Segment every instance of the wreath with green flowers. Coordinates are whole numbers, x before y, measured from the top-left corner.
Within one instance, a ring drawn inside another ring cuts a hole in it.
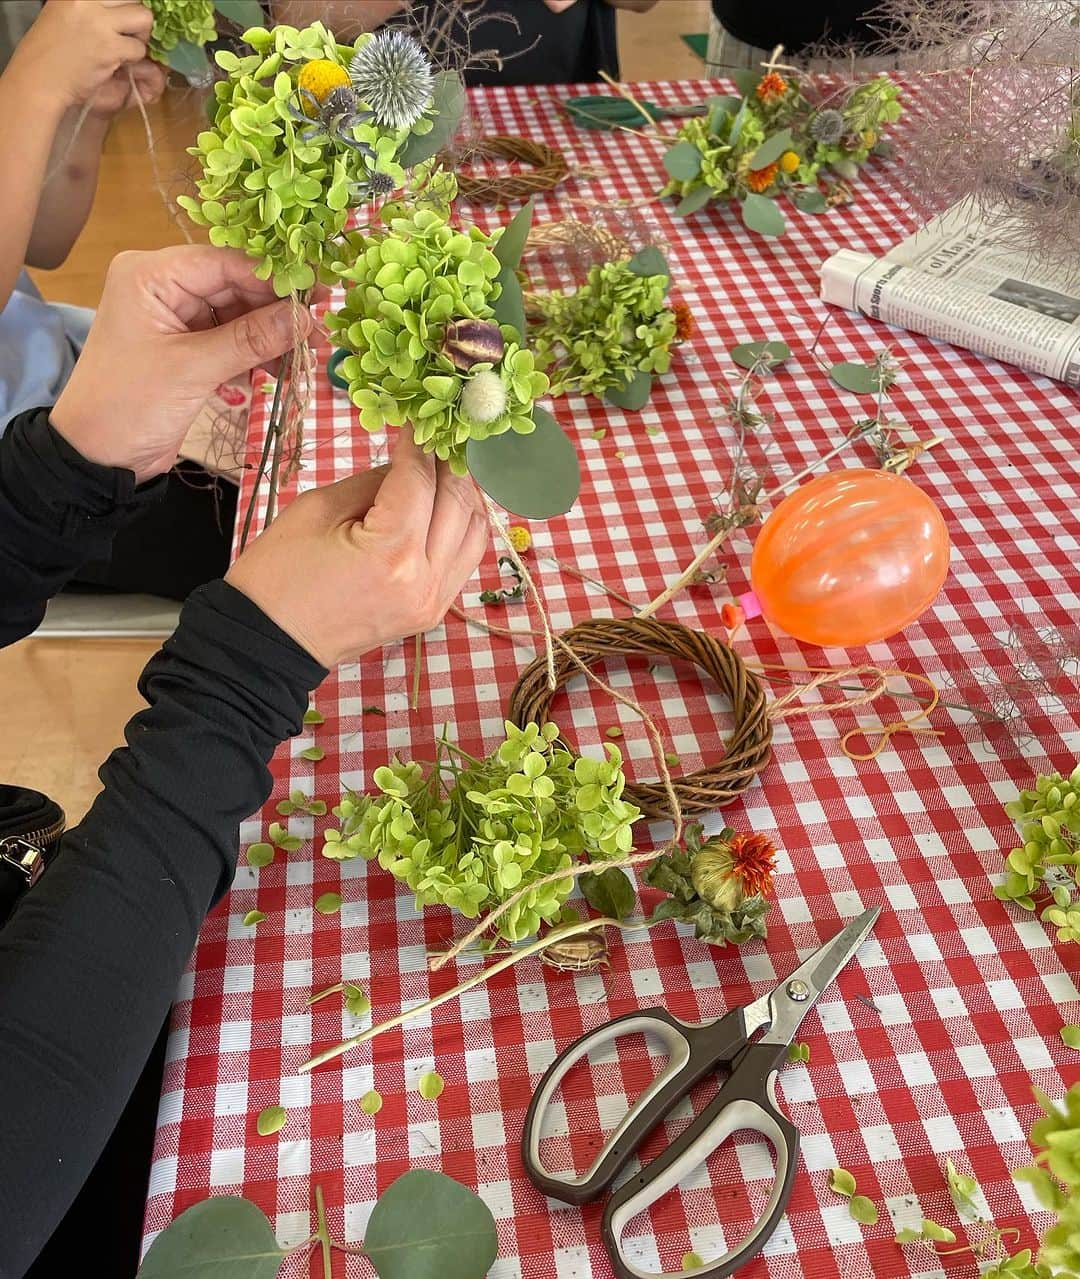
[[[842,183],[855,178],[869,156],[889,153],[884,129],[902,115],[898,87],[884,75],[849,90],[843,97],[812,103],[795,80],[772,70],[763,75],[750,72],[735,75],[742,96],[721,95],[708,99],[706,114],[688,120],[679,131],[679,140],[665,153],[664,164],[670,179],[660,194],[680,198],[675,213],[686,217],[716,200],[738,201],[746,227],[766,236],[782,235],[786,224],[777,200],[785,196],[802,212],[821,213],[846,196]]]

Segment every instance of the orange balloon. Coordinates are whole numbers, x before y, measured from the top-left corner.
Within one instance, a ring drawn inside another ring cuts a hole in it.
[[[950,543],[944,520],[932,500],[910,480],[890,472],[859,469],[829,471],[790,493],[766,520],[753,548],[750,579],[765,617],[796,638],[819,645],[848,647],[865,645],[897,633],[923,613],[937,595],[949,571]]]

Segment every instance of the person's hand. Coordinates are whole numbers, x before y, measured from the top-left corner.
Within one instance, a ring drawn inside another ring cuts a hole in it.
[[[323,665],[332,668],[342,661],[437,625],[481,560],[486,540],[486,520],[472,478],[453,476],[448,466],[416,447],[407,428],[402,430],[390,465],[298,496],[234,563],[225,580],[244,594]]]
[[[268,367],[294,343],[294,309],[289,299],[276,299],[271,285],[254,277],[255,260],[238,250],[189,245],[148,252],[124,252],[114,259],[107,273],[102,299],[83,350],[50,416],[53,427],[89,461],[132,470],[140,484],[172,468],[180,444],[203,403],[219,384],[258,366]],[[308,333],[312,318],[302,306],[296,316],[300,337]]]
[[[119,68],[126,75],[126,66],[144,60],[153,24],[152,12],[137,0],[47,0],[43,9],[16,49],[11,61],[35,92],[52,96],[60,110],[81,106],[92,99]]]
[[[90,115],[103,120],[109,120],[122,109],[135,103],[135,96],[132,91],[132,83],[144,107],[160,99],[166,86],[168,74],[167,69],[148,58],[133,64],[118,68],[90,100]]]
[[[575,0],[543,0],[547,7],[554,13],[560,13],[569,8],[577,1]]]

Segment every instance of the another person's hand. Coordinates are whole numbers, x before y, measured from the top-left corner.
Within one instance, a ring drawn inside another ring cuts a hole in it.
[[[294,344],[293,303],[276,298],[271,285],[254,277],[255,260],[238,250],[189,245],[155,251],[122,253],[110,264],[101,301],[84,348],[50,416],[54,428],[91,462],[132,470],[140,484],[171,468],[181,443],[204,401],[220,383],[258,366],[268,367]],[[298,312],[300,336],[306,336],[312,322],[306,308]]]
[[[46,0],[45,6],[14,52],[10,66],[19,67],[35,93],[53,98],[60,110],[82,106],[104,87],[118,69],[126,76],[126,67],[144,60],[154,20],[150,10],[137,0]]]
[[[407,428],[401,433],[390,465],[298,496],[236,561],[225,577],[322,664],[331,668],[349,658],[437,625],[481,560],[486,540],[486,519],[472,478],[454,476],[447,465],[420,451]]]
[[[108,120],[124,108],[135,104],[135,96],[132,91],[133,83],[139,99],[145,106],[156,102],[162,95],[166,86],[168,74],[166,68],[148,58],[138,62],[118,68],[91,99],[90,113],[99,119]]]

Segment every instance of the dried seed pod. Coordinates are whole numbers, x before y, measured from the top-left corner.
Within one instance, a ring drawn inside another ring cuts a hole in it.
[[[560,970],[583,971],[610,966],[607,941],[603,934],[585,933],[585,934],[556,941],[542,951],[541,958],[544,964]]]
[[[446,355],[458,370],[467,371],[478,363],[496,364],[503,358],[505,343],[497,324],[478,320],[464,320],[447,325],[441,352]]]

